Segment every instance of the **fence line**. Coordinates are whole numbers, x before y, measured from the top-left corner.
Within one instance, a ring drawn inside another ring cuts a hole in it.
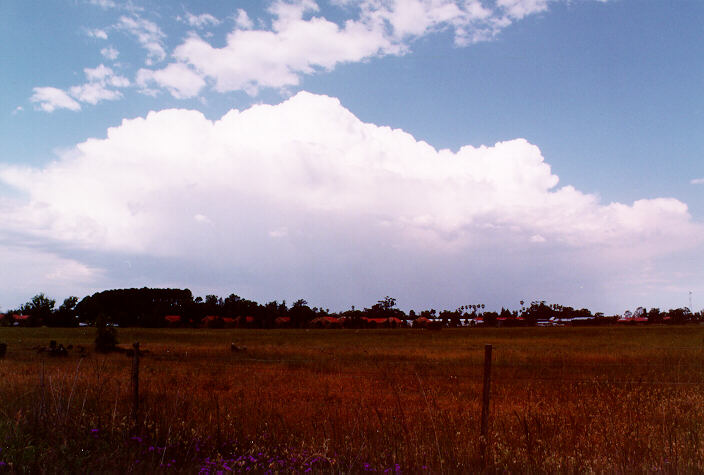
[[[531,368],[540,369],[551,368],[558,369],[577,368],[599,368],[603,367],[614,368],[647,367],[657,368],[676,367],[685,369],[690,367],[699,368],[704,371],[704,361],[697,363],[686,362],[683,364],[679,362],[661,363],[647,363],[637,362],[615,363],[557,363],[543,364],[517,363],[519,364],[501,362],[501,360],[494,360],[491,366],[503,368]],[[448,362],[432,362],[409,360],[392,360],[384,359],[382,364],[402,366],[406,365],[427,366],[435,368],[460,364],[464,367],[483,368],[483,361],[468,361],[456,360]],[[332,356],[329,360],[324,360],[312,358],[237,358],[231,362],[274,363],[282,363],[291,364],[319,362],[323,361],[348,362],[356,360],[348,358],[338,359]],[[181,359],[173,358],[179,361]]]

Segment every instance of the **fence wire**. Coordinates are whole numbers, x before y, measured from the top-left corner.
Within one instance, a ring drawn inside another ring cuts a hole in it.
[[[676,363],[600,363],[591,365],[586,363],[522,364],[510,364],[499,362],[492,362],[492,384],[513,383],[547,382],[571,384],[676,386],[704,386],[704,364],[700,363],[680,364]],[[233,358],[229,361],[215,361],[208,365],[208,371],[221,374],[236,367],[258,373],[277,374],[284,375],[299,370],[306,370],[323,374],[362,378],[387,378],[390,374],[395,377],[402,376],[416,377],[421,374],[424,379],[438,379],[471,380],[479,384],[482,378],[483,363],[473,361],[461,364],[462,371],[457,371],[458,363],[444,364],[410,361],[383,361],[372,363],[374,367],[366,369],[354,368],[347,359],[279,358],[274,359],[260,358]],[[632,368],[651,369],[670,368],[682,376],[674,380],[651,380],[641,377],[626,379],[619,377],[611,377],[599,370],[630,369]],[[591,377],[566,376],[562,374],[585,369],[590,370],[595,374]],[[539,374],[548,370],[559,370],[560,375],[531,374],[530,376],[515,374],[528,369]]]

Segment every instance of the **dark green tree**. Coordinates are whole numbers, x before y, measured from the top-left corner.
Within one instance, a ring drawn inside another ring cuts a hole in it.
[[[38,326],[49,322],[54,311],[54,308],[56,301],[45,296],[44,292],[36,295],[22,307],[22,312],[30,316],[30,320],[28,324],[32,326]]]
[[[46,322],[48,326],[55,327],[68,327],[77,326],[78,322],[76,316],[76,309],[78,302],[78,297],[72,296],[67,298],[66,298],[56,311],[52,313],[50,319]]]

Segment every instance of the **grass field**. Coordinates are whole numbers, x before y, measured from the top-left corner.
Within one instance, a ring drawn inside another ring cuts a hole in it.
[[[419,330],[236,330],[118,329],[118,340],[126,347],[136,340],[147,353],[140,361],[140,415],[136,427],[131,412],[130,358],[122,354],[93,354],[94,329],[0,328],[0,341],[9,344],[6,358],[0,361],[0,471],[63,472],[67,471],[150,472],[158,471],[353,472],[464,472],[482,469],[479,441],[484,344],[494,345],[488,467],[489,471],[552,472],[700,472],[704,471],[704,326],[649,326],[639,327]],[[89,356],[49,357],[32,349],[50,341],[89,347]],[[231,342],[248,350],[231,352]]]

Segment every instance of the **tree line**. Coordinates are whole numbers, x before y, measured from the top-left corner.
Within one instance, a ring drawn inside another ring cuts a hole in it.
[[[605,316],[585,308],[580,309],[537,301],[525,305],[522,301],[520,310],[485,311],[484,304],[464,305],[454,310],[443,310],[438,312],[434,309],[406,312],[396,307],[396,299],[387,296],[368,308],[358,309],[354,308],[341,312],[333,312],[323,307],[311,307],[305,299],[299,299],[289,306],[286,302],[273,301],[263,304],[232,294],[224,298],[213,295],[194,297],[189,289],[144,288],[105,290],[79,300],[76,296],[68,297],[56,308],[56,301],[41,292],[17,309],[11,309],[0,315],[0,327],[10,325],[64,327],[91,325],[101,322],[124,327],[219,327],[234,326],[252,328],[274,328],[281,327],[298,328],[340,326],[355,328],[374,326],[416,326],[455,327],[472,325],[497,326],[534,326],[548,323],[556,325],[567,323],[593,325],[623,322],[644,323],[682,323],[704,321],[703,312],[692,313],[687,307],[661,311],[657,308],[646,309],[640,306],[634,313],[627,312],[623,315]]]

